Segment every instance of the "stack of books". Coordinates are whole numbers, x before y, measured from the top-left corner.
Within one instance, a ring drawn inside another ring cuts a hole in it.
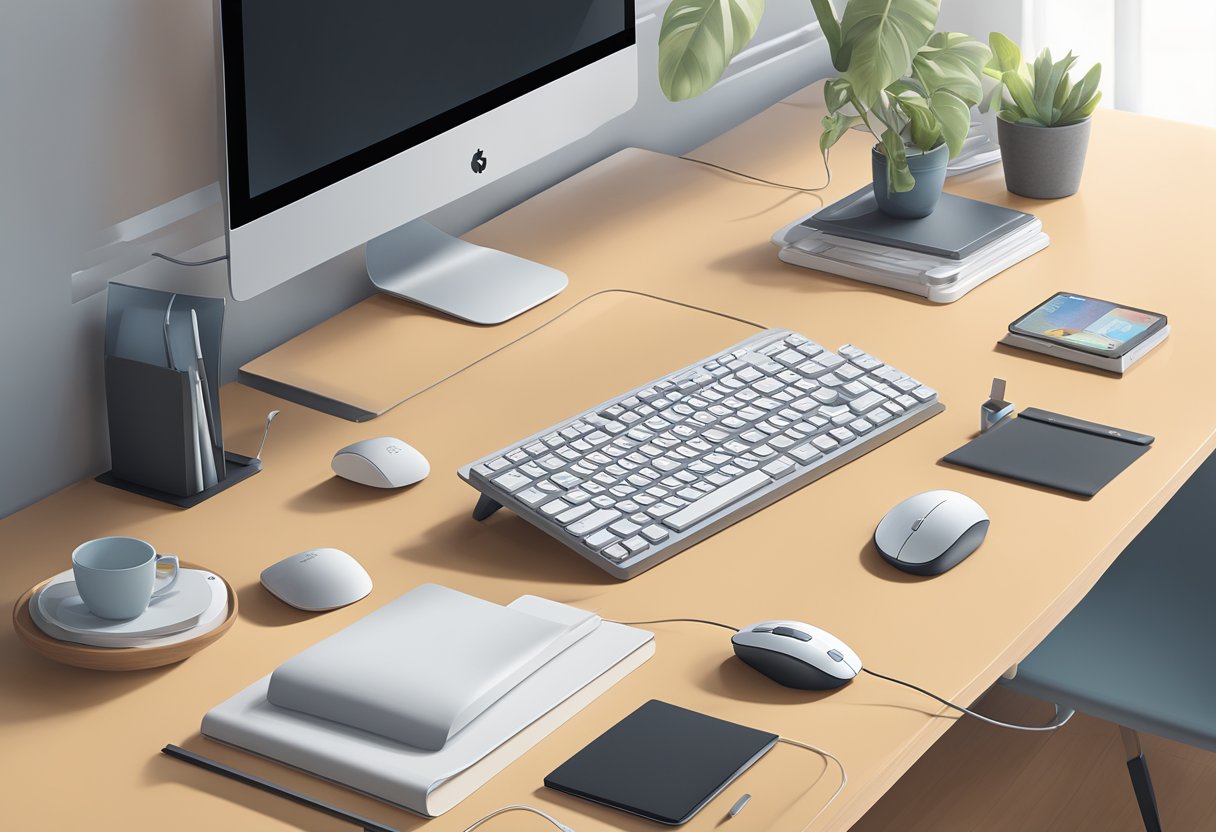
[[[772,237],[785,262],[919,295],[937,303],[951,303],[992,277],[1046,247],[1050,241],[1037,217],[1026,213],[945,193],[932,215],[918,219],[900,219],[887,216],[878,209],[870,184],[839,202],[785,226]]]

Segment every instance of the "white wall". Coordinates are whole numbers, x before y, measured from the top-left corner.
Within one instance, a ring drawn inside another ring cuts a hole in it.
[[[0,0],[0,339],[0,517],[108,465],[100,352],[105,292],[72,303],[71,277],[114,224],[215,181],[217,173],[212,0]],[[828,72],[824,49],[810,45],[812,30],[782,41],[778,36],[806,27],[812,20],[807,0],[770,0],[764,27],[744,71],[701,100],[677,107],[663,101],[653,80],[660,0],[639,0],[642,87],[638,108],[585,140],[436,214],[436,224],[458,233],[628,144],[683,152]],[[231,378],[239,365],[369,294],[360,252],[350,252],[253,300],[227,306],[224,377]],[[213,296],[227,295],[222,266],[185,270],[154,260],[125,278],[138,283]],[[193,253],[217,253],[214,242]]]

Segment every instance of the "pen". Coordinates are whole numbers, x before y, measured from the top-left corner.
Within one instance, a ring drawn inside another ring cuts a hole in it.
[[[190,312],[198,373],[201,381],[206,416],[212,437],[212,444],[217,448],[223,445],[217,431],[216,423],[211,398],[210,389],[206,367],[202,352],[200,335],[197,317],[195,309],[191,308]]]
[[[168,744],[162,749],[162,753],[204,769],[289,800],[360,827],[366,832],[396,832],[398,831],[366,818],[350,813],[297,792],[235,769],[172,744]]]

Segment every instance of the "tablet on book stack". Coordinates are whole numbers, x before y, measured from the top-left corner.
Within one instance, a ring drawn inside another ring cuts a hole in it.
[[[957,300],[983,282],[1046,247],[1050,241],[1036,216],[943,192],[935,212],[921,219],[897,219],[880,212],[870,184],[844,199],[780,229],[773,237],[783,261],[922,296],[942,304]]]

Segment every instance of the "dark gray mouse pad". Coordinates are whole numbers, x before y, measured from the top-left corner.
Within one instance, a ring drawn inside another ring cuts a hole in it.
[[[777,743],[777,736],[652,699],[620,721],[552,772],[543,783],[548,787],[669,825],[683,824]]]
[[[1027,407],[1016,417],[985,433],[943,458],[945,462],[1090,498],[1149,449],[1154,437]]]

